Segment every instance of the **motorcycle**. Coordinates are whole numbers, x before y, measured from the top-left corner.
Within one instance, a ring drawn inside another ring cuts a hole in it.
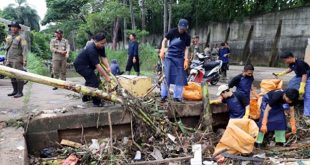
[[[220,70],[222,66],[222,61],[220,60],[211,60],[211,57],[203,54],[204,53],[196,53],[196,55],[198,58],[198,60],[193,60],[191,65],[190,66],[190,74],[188,78],[188,82],[195,82],[200,83],[204,81],[208,82],[212,85],[216,85],[219,82],[220,78]]]
[[[4,65],[5,60],[5,56],[1,55],[0,56],[0,65]],[[4,79],[5,76],[1,75],[0,74],[0,79]]]

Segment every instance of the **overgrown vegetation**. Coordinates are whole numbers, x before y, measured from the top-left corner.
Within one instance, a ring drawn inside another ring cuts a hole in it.
[[[28,53],[28,55],[27,62],[28,60],[27,66],[28,72],[29,72],[42,75],[48,75],[49,72],[47,67],[45,65],[43,59],[36,55],[37,54],[32,53]]]
[[[47,60],[46,59],[51,59],[51,52],[49,47],[49,43],[52,37],[51,35],[47,35],[44,33],[32,31],[31,34],[31,52],[32,52],[40,58]]]

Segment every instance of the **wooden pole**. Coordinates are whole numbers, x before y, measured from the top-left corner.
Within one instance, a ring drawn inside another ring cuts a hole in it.
[[[96,88],[89,87],[71,82],[52,78],[35,74],[15,69],[1,65],[0,66],[0,74],[3,75],[7,76],[11,78],[15,78],[23,80],[30,81],[37,83],[55,87],[70,90],[85,95],[92,96],[96,96],[101,98],[107,100],[123,104],[123,99],[120,97],[116,95],[108,93],[105,92]]]

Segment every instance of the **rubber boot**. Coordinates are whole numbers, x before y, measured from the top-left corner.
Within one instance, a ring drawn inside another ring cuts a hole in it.
[[[136,75],[139,76],[140,76],[140,72],[136,72]]]
[[[17,84],[17,94],[13,96],[15,97],[13,98],[19,98],[23,96],[23,93],[24,81],[18,81]]]
[[[12,96],[16,95],[18,91],[17,90],[17,82],[11,82],[13,87],[13,92],[9,94],[8,95],[8,96]]]

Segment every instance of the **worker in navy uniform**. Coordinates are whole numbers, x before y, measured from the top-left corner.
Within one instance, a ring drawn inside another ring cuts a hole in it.
[[[298,59],[290,52],[285,52],[280,55],[280,57],[283,61],[285,63],[289,65],[288,69],[282,72],[278,73],[273,73],[278,76],[283,76],[293,71],[294,71],[296,75],[289,82],[288,87],[291,88],[297,89],[299,92],[300,97],[304,96],[304,116],[310,117],[310,77],[309,79],[310,73],[310,68],[308,64],[302,60]]]
[[[138,51],[139,49],[139,45],[136,39],[136,34],[132,33],[129,36],[130,42],[129,40],[128,49],[128,56],[126,68],[126,74],[129,75],[132,68],[133,67],[135,71],[137,76],[141,75],[140,74],[140,68],[139,55]]]
[[[178,28],[174,28],[169,31],[165,36],[162,42],[160,53],[160,57],[164,62],[164,68],[165,80],[161,86],[161,102],[166,102],[168,95],[170,84],[174,84],[174,101],[178,102],[182,102],[182,98],[183,88],[187,83],[187,76],[186,71],[188,67],[188,61],[189,49],[191,38],[187,32],[188,26],[188,21],[185,19],[180,19],[178,23]],[[167,52],[165,49],[167,41],[169,41]]]
[[[28,51],[27,42],[24,37],[20,35],[21,26],[16,22],[12,22],[8,27],[10,28],[11,33],[6,39],[5,45],[4,48],[7,52],[6,55],[6,66],[16,69],[21,70],[25,70],[24,67],[26,66],[27,60],[27,53]],[[23,96],[23,92],[24,82],[25,81],[14,78],[12,78],[11,81],[13,88],[13,92],[7,95],[9,96],[13,96],[14,98],[18,98]]]
[[[102,77],[104,77],[107,82],[111,81],[109,76],[108,75],[101,66],[100,63],[100,58],[107,69],[108,67],[107,71],[110,71],[110,67],[107,60],[104,47],[105,47],[106,41],[105,35],[103,33],[99,33],[94,36],[94,42],[90,44],[84,49],[82,51],[78,56],[74,62],[74,66],[76,71],[82,76],[83,76],[86,81],[85,85],[91,87],[98,88],[100,82],[98,78],[95,73],[96,69]],[[93,103],[95,107],[99,107],[103,106],[103,103],[102,103],[100,98],[96,97],[92,97]],[[83,96],[82,100],[84,101],[88,101],[88,97],[87,96]]]
[[[260,108],[261,111],[258,125],[260,129],[256,142],[260,148],[263,142],[264,136],[267,132],[274,131],[275,135],[275,139],[276,143],[280,143],[281,146],[286,142],[285,133],[287,129],[287,124],[286,119],[285,110],[289,110],[290,118],[290,122],[292,133],[295,134],[297,130],[296,131],[295,111],[294,106],[298,100],[298,94],[299,96],[298,90],[293,88],[289,88],[284,91],[280,90],[271,91],[264,95],[262,101]]]
[[[220,86],[219,85],[217,95],[221,97],[220,98],[215,100],[212,100],[211,99],[210,104],[215,104],[226,103],[228,109],[230,119],[231,118],[248,118],[249,116],[249,109],[250,107],[246,97],[242,93],[238,91],[234,92],[232,92],[227,84],[224,84]]]
[[[236,91],[241,92],[246,98],[248,103],[249,101],[250,103],[250,93],[252,88],[252,84],[254,80],[253,74],[254,70],[254,66],[251,64],[246,64],[244,67],[243,72],[240,74],[234,77],[228,84],[229,88],[231,88],[236,87]]]

